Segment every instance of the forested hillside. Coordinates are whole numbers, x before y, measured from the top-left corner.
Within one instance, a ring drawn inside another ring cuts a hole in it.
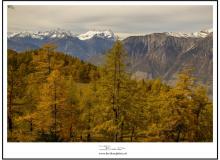
[[[7,87],[8,117],[8,141],[13,142],[17,141],[22,142],[181,142],[211,142],[213,133],[212,118],[212,104],[207,95],[207,86],[201,85],[192,75],[193,68],[186,67],[179,73],[175,86],[170,86],[159,79],[151,79],[137,80],[133,79],[131,74],[126,71],[126,53],[121,42],[117,40],[112,49],[106,53],[105,64],[98,67],[67,54],[55,51],[57,46],[50,44],[45,44],[39,49],[18,53],[12,50],[8,50],[8,83]]]

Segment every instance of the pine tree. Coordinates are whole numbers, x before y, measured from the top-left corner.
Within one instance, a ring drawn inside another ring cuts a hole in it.
[[[175,142],[184,141],[193,141],[192,136],[190,130],[192,130],[193,118],[193,116],[191,110],[193,105],[192,100],[192,91],[195,85],[195,80],[192,75],[192,70],[187,68],[180,72],[178,76],[178,80],[175,87],[170,90],[165,97],[165,102],[163,108],[163,110],[161,114],[164,116],[161,124],[163,129],[162,130],[161,134],[166,136],[164,137],[166,141],[177,141]]]
[[[47,81],[46,83],[42,85],[41,92],[40,104],[38,106],[37,110],[36,119],[38,127],[42,133],[45,133],[51,135],[50,140],[54,141],[58,141],[59,139],[59,134],[61,126],[60,115],[62,108],[66,107],[65,106],[65,102],[66,94],[64,79],[58,70],[54,70],[48,77]]]
[[[48,74],[52,73],[51,72],[51,58],[54,52],[57,47],[55,44],[51,43],[46,43],[48,44],[44,44],[42,47],[42,49],[46,51],[47,55],[48,70]]]
[[[14,51],[8,50],[8,101],[8,129],[10,134],[7,139],[12,139],[15,132],[14,132],[17,127],[16,120],[18,118],[23,114],[25,114],[25,113],[22,109],[27,104],[26,97],[25,92],[26,94],[27,85],[27,81],[26,76],[33,72],[33,68],[34,68],[31,62],[32,60],[32,56],[29,52],[25,52],[25,53],[20,55]]]
[[[101,93],[100,93],[103,98],[103,107],[109,108],[108,109],[110,119],[107,120],[107,123],[113,125],[113,127],[109,127],[116,129],[112,132],[114,132],[114,141],[119,141],[119,135],[123,133],[124,121],[125,110],[127,101],[126,84],[125,86],[127,79],[128,81],[128,76],[126,72],[125,71],[125,63],[126,53],[120,41],[116,41],[116,42],[113,47],[107,54],[106,63],[103,69],[101,77]],[[110,123],[111,119],[113,121]],[[121,137],[122,139],[122,134]]]
[[[60,118],[62,127],[61,128],[61,133],[60,135],[64,141],[76,141],[77,136],[77,132],[79,128],[80,121],[79,116],[80,118],[80,113],[79,100],[77,96],[78,89],[76,84],[73,80],[71,76],[70,76],[68,80],[67,79],[65,83],[67,92],[66,90],[65,104],[62,105],[66,105],[60,110]]]
[[[193,91],[192,100],[193,100],[192,113],[190,113],[194,115],[194,123],[190,125],[192,125],[194,126],[193,131],[193,136],[194,134],[193,141],[212,141],[212,134],[213,136],[212,129],[213,127],[212,122],[213,124],[212,117],[212,108],[213,106],[207,95],[207,91],[204,86],[200,85],[197,85]]]

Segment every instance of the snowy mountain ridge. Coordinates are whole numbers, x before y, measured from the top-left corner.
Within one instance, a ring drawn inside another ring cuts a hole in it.
[[[52,39],[57,38],[59,39],[67,37],[74,37],[84,41],[84,40],[88,40],[94,37],[96,37],[104,39],[109,39],[114,41],[118,38],[117,37],[111,30],[91,30],[81,34],[75,34],[71,31],[69,31],[58,28],[58,29],[46,31],[38,31],[34,32],[28,31],[18,32],[12,33],[8,33],[8,38],[25,38],[27,37],[35,39],[39,39],[50,38]],[[169,36],[177,37],[192,38],[204,38],[208,36],[209,34],[213,32],[213,29],[207,29],[197,32],[190,33],[180,32],[162,32]]]
[[[47,31],[36,31],[38,32],[26,31],[20,32],[10,33],[8,34],[8,38],[16,38],[16,37],[20,38],[29,37],[35,39],[53,38],[63,38],[69,36],[74,37],[72,36],[76,36],[70,31],[63,30],[58,28],[58,29]]]
[[[198,32],[189,33],[179,32],[165,32],[167,35],[175,37],[182,37],[189,38],[187,37],[198,38],[204,38],[208,36],[209,34],[213,32],[213,31],[212,27],[211,29],[208,29],[202,30]]]
[[[63,30],[61,29],[54,29],[56,30],[44,31],[39,31],[35,32],[27,31],[19,32],[9,33],[8,36],[9,40],[11,38],[23,38],[27,37],[35,39],[54,38],[59,38],[72,37],[76,37],[81,40],[88,40],[94,37],[96,37],[106,39],[116,40],[116,36],[114,34],[111,30],[92,30],[82,34],[77,35],[70,31]]]

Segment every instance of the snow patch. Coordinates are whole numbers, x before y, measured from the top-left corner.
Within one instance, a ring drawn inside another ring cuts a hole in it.
[[[94,37],[97,37],[105,39],[105,38],[109,39],[116,40],[116,36],[114,34],[111,30],[106,30],[102,31],[96,30],[92,30],[94,31],[89,31],[83,34],[81,34],[78,36],[77,37],[81,40],[86,40],[90,39]]]

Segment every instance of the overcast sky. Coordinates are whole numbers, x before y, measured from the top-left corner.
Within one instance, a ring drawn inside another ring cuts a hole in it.
[[[170,31],[175,32],[192,32],[202,30],[200,29],[212,28],[212,6],[195,6],[191,5],[185,6],[147,6],[96,6],[50,6],[52,5],[44,6],[29,6],[15,6],[8,8],[8,32],[27,31],[42,31],[60,28],[73,31],[75,33],[83,33],[89,30],[96,29],[102,29],[100,30],[110,29],[122,38],[134,34],[145,34],[155,32],[168,32]]]

